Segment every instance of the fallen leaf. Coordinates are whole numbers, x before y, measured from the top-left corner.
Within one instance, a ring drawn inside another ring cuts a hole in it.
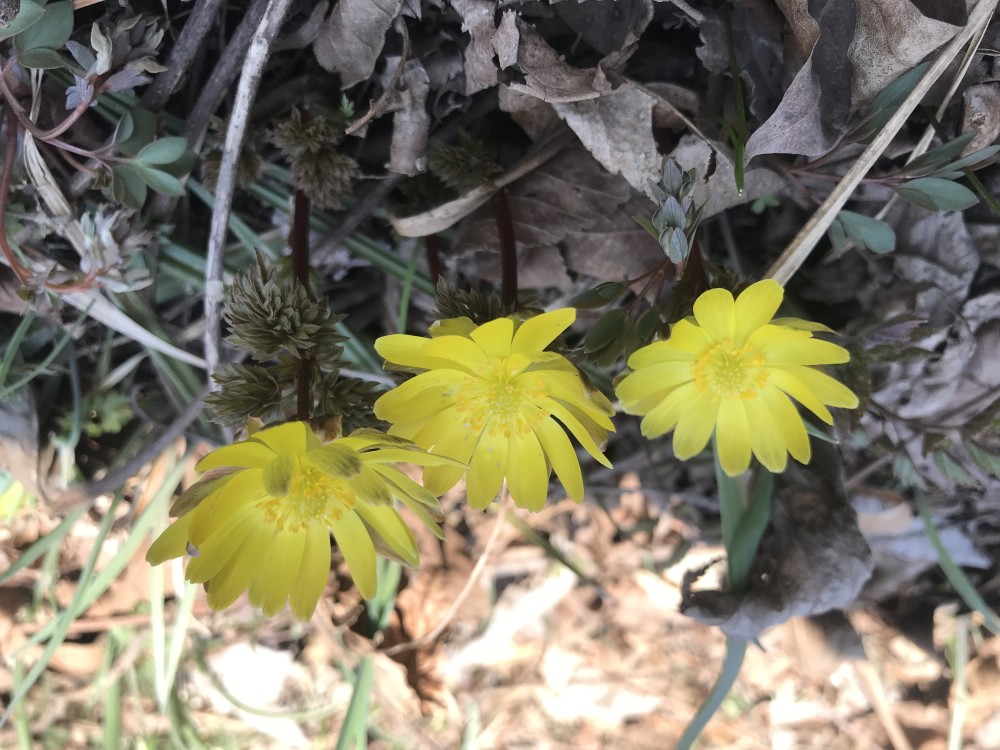
[[[462,17],[462,31],[470,35],[470,41],[463,51],[464,71],[464,94],[470,95],[494,85],[498,82],[497,69],[493,61],[494,52],[493,37],[496,30],[496,24],[494,20],[496,5],[492,0],[452,0],[451,4]]]
[[[964,106],[961,131],[978,130],[977,134],[963,151],[963,156],[995,143],[1000,137],[1000,82],[994,82],[972,85],[963,92],[963,102]]]
[[[718,626],[730,637],[753,639],[766,629],[796,616],[816,615],[849,606],[857,597],[873,570],[872,554],[858,528],[856,515],[847,498],[840,475],[840,460],[834,448],[825,442],[814,441],[814,455],[808,467],[791,462],[785,473],[777,476],[771,527],[763,539],[754,562],[749,588],[745,593],[735,594],[719,589],[692,590],[692,585],[707,569],[697,570],[686,576],[683,589],[682,612],[704,623]]]
[[[561,3],[554,5],[555,12],[580,39],[602,55],[608,55],[636,43],[653,18],[653,6],[651,0],[618,0],[612,4],[601,0],[585,0],[581,2]]]
[[[426,166],[426,154],[430,124],[430,117],[426,108],[426,102],[429,89],[428,75],[419,60],[406,60],[400,83],[400,96],[401,108],[393,114],[393,131],[388,169],[394,172],[410,175],[418,174],[424,171]]]
[[[386,32],[403,9],[404,0],[339,0],[321,29],[313,47],[317,61],[326,70],[340,74],[343,88],[348,88],[371,77],[384,44]]]

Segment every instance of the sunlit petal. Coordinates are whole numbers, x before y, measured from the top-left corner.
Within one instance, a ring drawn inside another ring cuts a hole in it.
[[[678,459],[686,460],[702,452],[705,448],[713,432],[716,423],[720,402],[703,395],[699,395],[679,420],[675,428],[673,440],[673,447],[675,455]]]
[[[549,469],[541,446],[534,433],[510,437],[508,449],[507,484],[512,498],[517,505],[526,509],[536,511],[544,507],[548,492]]]
[[[472,455],[466,482],[466,489],[469,503],[472,508],[479,510],[484,509],[496,499],[508,467],[508,438],[500,434],[484,434],[480,440],[476,450]]]
[[[581,469],[577,455],[563,428],[553,418],[549,417],[544,419],[535,426],[534,430],[544,452],[569,496],[577,502],[582,502],[584,494],[584,487]]]
[[[336,542],[344,558],[359,593],[366,599],[374,598],[377,587],[375,550],[372,541],[357,513],[350,512],[344,514],[341,518],[332,520],[331,527]]]
[[[783,287],[773,280],[767,279],[755,283],[746,288],[736,299],[734,312],[735,322],[734,347],[741,347],[756,329],[769,323],[778,309],[783,299]]]
[[[746,471],[749,466],[751,455],[751,432],[744,401],[739,399],[726,399],[720,404],[716,434],[716,438],[719,461],[724,471],[730,476],[736,476]]]
[[[694,315],[699,327],[714,343],[734,339],[735,323],[735,307],[732,293],[725,289],[715,288],[707,291],[700,295],[694,303],[693,308]]]
[[[572,308],[561,308],[532,317],[522,323],[514,335],[511,351],[515,353],[524,353],[544,350],[576,320],[576,310]]]

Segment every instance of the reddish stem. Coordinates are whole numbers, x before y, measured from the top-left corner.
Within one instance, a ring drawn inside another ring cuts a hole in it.
[[[293,272],[295,280],[308,290],[309,286],[310,257],[309,236],[309,223],[311,204],[309,197],[300,189],[296,189],[294,196],[293,214],[290,236],[290,245],[292,250]],[[310,377],[312,361],[307,357],[301,360],[297,378],[297,419],[304,421],[311,417],[311,401]]]
[[[443,276],[443,269],[438,246],[437,235],[432,234],[424,238],[425,253],[428,270],[432,283],[436,286],[438,282]]]
[[[518,289],[518,277],[516,245],[513,222],[505,189],[501,187],[493,196],[493,205],[500,246],[502,278],[501,284],[502,292],[502,304],[508,310],[513,311],[517,303]]]

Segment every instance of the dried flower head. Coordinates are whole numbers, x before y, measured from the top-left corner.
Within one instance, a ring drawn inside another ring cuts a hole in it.
[[[728,475],[735,476],[747,470],[752,454],[772,472],[784,472],[788,455],[805,464],[811,459],[811,449],[804,423],[791,399],[792,397],[828,424],[833,422],[828,406],[855,408],[859,402],[855,394],[815,366],[848,362],[850,354],[842,347],[813,337],[813,332],[830,330],[824,326],[795,318],[772,319],[783,298],[783,287],[771,279],[752,284],[735,299],[726,289],[710,289],[694,302],[694,319],[682,319],[672,328],[670,337],[637,350],[627,361],[633,371],[615,389],[625,412],[642,415],[642,434],[652,439],[673,430],[674,454],[683,461],[701,452],[715,432],[720,463]]]

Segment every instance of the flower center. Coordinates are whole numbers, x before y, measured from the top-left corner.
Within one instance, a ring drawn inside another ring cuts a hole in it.
[[[734,349],[731,342],[726,340],[710,349],[698,357],[692,366],[692,374],[695,384],[701,392],[709,394],[712,399],[732,398],[753,399],[765,385],[768,379],[768,373],[764,367],[766,363],[764,356],[749,346]]]
[[[455,394],[456,405],[468,428],[477,432],[485,431],[494,436],[501,435],[509,438],[512,434],[523,436],[532,430],[532,426],[548,416],[548,412],[538,403],[549,395],[541,378],[535,374],[515,371],[507,358],[498,358],[491,368],[486,368],[469,379]]]
[[[288,531],[293,533],[315,524],[330,526],[330,522],[339,520],[345,512],[353,510],[357,503],[356,493],[348,481],[331,477],[315,467],[299,462],[291,477],[287,494],[283,497],[272,497],[260,503],[267,521],[275,525],[278,531]]]

